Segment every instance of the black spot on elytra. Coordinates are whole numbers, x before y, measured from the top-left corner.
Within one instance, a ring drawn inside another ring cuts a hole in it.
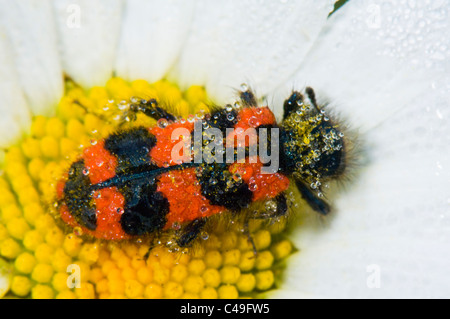
[[[125,200],[124,211],[120,221],[123,230],[130,235],[141,235],[150,233],[163,228],[166,222],[166,216],[169,211],[169,202],[161,193],[156,191],[156,179],[131,178],[117,186],[119,190],[123,195]],[[138,127],[129,130],[113,134],[105,139],[105,149],[117,157],[118,163],[116,170],[116,176],[138,176],[142,172],[148,172],[159,167],[151,163],[151,158],[149,153],[156,144],[156,137],[143,127]]]
[[[65,202],[71,214],[79,224],[91,230],[96,230],[97,222],[95,205],[92,198],[90,187],[91,185],[89,177],[85,172],[84,160],[79,160],[72,164],[69,170],[69,177],[64,187],[64,196]]]
[[[117,157],[118,163],[116,170],[117,175],[123,174],[137,172],[157,167],[150,163],[151,159],[149,153],[152,148],[156,145],[156,137],[149,132],[145,127],[138,127],[129,130],[112,134],[106,138],[104,146],[106,150]]]
[[[225,164],[212,164],[212,165],[204,168],[201,177],[199,177],[199,181],[201,188],[202,195],[209,200],[211,204],[221,206],[233,212],[236,212],[248,206],[252,201],[253,194],[249,189],[247,184],[241,180],[235,181]]]
[[[170,209],[168,200],[164,197],[162,193],[156,191],[156,184],[152,182],[139,185],[134,184],[122,186],[121,192],[124,194],[125,200],[124,212],[120,220],[122,228],[128,235],[142,235],[154,232],[163,228],[166,223],[166,216],[169,212]]]

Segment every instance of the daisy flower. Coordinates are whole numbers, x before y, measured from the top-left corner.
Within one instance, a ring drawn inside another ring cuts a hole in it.
[[[15,1],[0,0],[0,144],[4,149],[0,199],[0,295],[40,298],[177,297],[230,298],[250,295],[255,291],[274,298],[322,297],[354,298],[399,297],[447,297],[450,283],[445,274],[449,264],[446,254],[450,246],[449,195],[450,136],[449,132],[450,54],[450,5],[444,1],[351,0],[331,15],[335,1],[230,1],[218,3],[204,0],[188,1],[101,0]],[[85,110],[104,110],[111,99],[120,100],[143,94],[170,100],[178,109],[193,112],[207,107],[209,100],[218,104],[233,103],[235,90],[245,81],[280,116],[283,101],[294,88],[315,87],[320,104],[328,104],[360,135],[362,160],[353,180],[339,193],[332,196],[334,214],[323,224],[311,210],[302,213],[288,240],[280,235],[284,228],[266,229],[254,224],[255,243],[261,252],[255,260],[248,258],[249,246],[237,233],[219,232],[207,239],[207,249],[196,256],[184,256],[177,260],[163,249],[152,253],[147,264],[141,258],[148,247],[130,244],[123,246],[84,242],[77,235],[63,233],[41,202],[52,197],[55,179],[62,174],[61,162],[94,139],[104,136],[115,128]],[[279,277],[279,264],[287,264]],[[81,288],[76,277],[82,273]]]

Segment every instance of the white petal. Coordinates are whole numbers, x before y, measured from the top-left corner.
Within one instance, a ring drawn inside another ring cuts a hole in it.
[[[336,214],[327,227],[318,227],[316,219],[312,215],[305,225],[297,229],[295,240],[301,252],[290,261],[285,289],[300,290],[317,296],[340,297],[448,297],[450,289],[448,252],[450,248],[450,196],[448,192],[450,184],[450,109],[449,52],[450,5],[446,2],[412,1],[386,1],[350,1],[331,19],[327,29],[307,57],[289,85],[279,89],[287,93],[295,82],[298,86],[311,85],[336,102],[335,108],[347,115],[348,119],[363,135],[368,161],[353,184],[335,199]]]
[[[4,27],[13,47],[15,62],[21,83],[29,104],[34,114],[39,114],[50,113],[62,95],[63,91],[63,80],[58,51],[57,50],[57,42],[55,26],[50,2],[47,0],[34,0],[14,1],[0,0],[0,20]]]
[[[181,48],[187,36],[195,2],[191,0],[186,1],[176,0],[159,0],[155,1],[135,0],[131,0],[126,2],[122,31],[117,55],[116,70],[118,75],[128,80],[143,79],[152,82],[161,79],[168,71],[178,56]]]
[[[6,261],[1,258],[0,259],[0,298],[4,298],[3,297],[8,291],[10,289],[12,276],[12,267]]]
[[[0,147],[5,148],[18,139],[25,128],[31,124],[30,112],[26,100],[19,82],[19,77],[15,68],[13,51],[8,38],[0,27],[0,108]]]
[[[183,87],[193,83],[206,84],[209,94],[214,97],[217,102],[229,101],[234,89],[238,89],[241,83],[246,82],[255,89],[260,97],[287,79],[298,66],[314,42],[332,8],[333,1],[261,1],[257,0],[217,2],[202,0],[198,2],[191,32],[180,59],[171,77],[180,82]]]
[[[104,85],[107,80],[112,76],[116,53],[120,32],[123,4],[122,0],[58,0],[53,2],[55,17],[61,45],[61,58],[64,71],[78,83],[86,87],[91,87],[97,85]]]

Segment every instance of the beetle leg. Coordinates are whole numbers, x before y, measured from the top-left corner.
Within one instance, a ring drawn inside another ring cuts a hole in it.
[[[181,247],[185,247],[189,245],[198,235],[201,231],[206,222],[206,220],[201,218],[194,220],[188,224],[182,229],[182,233],[180,237],[176,240],[178,245]]]
[[[308,203],[311,208],[322,215],[326,215],[329,214],[330,210],[330,206],[324,201],[315,196],[311,190],[300,181],[296,179],[296,185],[302,196],[304,200]]]
[[[144,100],[144,99],[134,103],[130,104],[129,108],[122,117],[122,121],[119,126],[124,124],[129,121],[133,121],[136,120],[136,116],[138,113],[142,113],[151,118],[157,121],[161,119],[164,119],[168,121],[176,121],[176,116],[170,113],[164,109],[158,106],[158,102],[154,99]]]

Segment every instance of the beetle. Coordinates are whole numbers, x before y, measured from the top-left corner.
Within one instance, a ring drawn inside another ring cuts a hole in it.
[[[199,118],[180,118],[170,113],[154,99],[146,100],[142,99],[131,102],[125,117],[134,119],[139,112],[156,120],[158,124],[152,127],[139,126],[120,130],[84,149],[80,157],[71,164],[66,177],[59,183],[58,192],[59,212],[62,220],[68,225],[81,228],[84,234],[107,240],[123,240],[148,235],[157,237],[164,233],[176,231],[176,243],[181,247],[189,246],[199,235],[210,217],[228,212],[235,216],[242,214],[252,203],[270,201],[277,204],[265,217],[275,218],[287,215],[289,205],[286,194],[290,184],[294,183],[307,204],[321,215],[329,215],[331,206],[323,199],[322,187],[325,182],[339,178],[345,172],[347,165],[347,142],[343,133],[344,129],[339,122],[331,119],[317,103],[313,88],[305,89],[306,97],[296,90],[284,101],[282,120],[278,124],[273,112],[266,106],[259,106],[252,90],[248,89],[239,92],[240,101],[235,106],[211,107],[211,111]],[[174,159],[174,148],[185,145],[186,138],[195,140],[198,127],[202,137],[208,128],[222,133],[225,139],[208,140],[195,149],[190,143],[186,148],[181,147],[184,160]],[[268,166],[262,153],[252,153],[252,146],[260,146],[264,143],[274,145],[277,151],[270,150],[272,158],[276,155],[276,167],[267,173]],[[211,161],[200,155],[200,160],[193,161],[199,153],[207,151],[208,146],[209,153],[215,160]],[[217,147],[224,145],[226,140],[227,154],[218,151]],[[182,135],[174,134],[177,130],[189,133]],[[211,142],[216,146],[211,154]],[[225,155],[233,161],[224,161]]]

